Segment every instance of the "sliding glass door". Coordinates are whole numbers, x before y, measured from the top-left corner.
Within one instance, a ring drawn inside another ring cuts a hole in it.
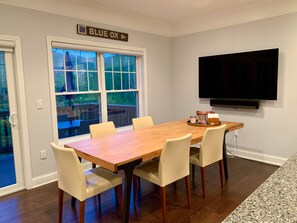
[[[19,139],[19,131],[18,118],[17,105],[16,90],[14,78],[13,53],[13,49],[0,49],[0,134],[1,132],[0,139],[0,196],[8,191],[16,190],[21,187],[23,187],[23,174],[21,170],[21,155]]]

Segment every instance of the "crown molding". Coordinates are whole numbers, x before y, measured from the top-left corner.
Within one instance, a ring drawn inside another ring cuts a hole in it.
[[[43,0],[42,2],[39,0],[0,0],[0,3],[31,9],[64,16],[90,21],[122,28],[124,28],[159,35],[168,37],[172,37],[172,24],[157,20],[153,19],[125,13],[118,11],[100,7],[96,7],[89,5],[80,3],[75,1],[55,0]]]
[[[115,10],[107,8],[96,6],[89,4],[82,4],[81,1],[73,0],[25,0],[0,0],[0,3],[31,9],[64,16],[90,21],[122,28],[134,30],[168,37],[176,37],[190,34],[213,29],[225,27],[233,25],[245,23],[263,19],[297,12],[297,0],[266,0],[259,3],[240,8],[240,9],[224,11],[219,14],[202,17],[198,17],[194,19],[177,23],[169,23],[154,19],[126,13],[119,10]]]

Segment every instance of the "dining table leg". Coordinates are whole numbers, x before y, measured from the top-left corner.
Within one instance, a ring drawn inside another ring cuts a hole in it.
[[[223,157],[224,171],[225,179],[228,179],[228,166],[227,155],[226,140],[226,135],[228,132],[228,130],[226,130],[224,135],[223,146]]]
[[[135,166],[139,165],[141,163],[141,159],[139,159],[120,166],[119,169],[120,169],[124,170],[125,174],[124,181],[124,190],[123,209],[123,221],[124,223],[128,223],[129,221],[130,202],[131,193],[132,185],[133,173]]]

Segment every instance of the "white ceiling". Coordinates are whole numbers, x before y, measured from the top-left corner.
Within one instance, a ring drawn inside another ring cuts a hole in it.
[[[91,6],[104,8],[110,10],[122,11],[128,14],[133,14],[174,24],[174,23],[183,22],[190,20],[207,16],[210,16],[232,11],[235,10],[239,10],[243,8],[254,6],[268,2],[272,2],[269,0],[72,0],[72,1],[90,5]]]
[[[290,13],[297,12],[297,0],[41,0],[0,0],[0,3],[4,3],[37,10],[44,11],[56,14],[73,17],[99,23],[166,36],[178,36],[201,31],[223,27],[257,20]]]

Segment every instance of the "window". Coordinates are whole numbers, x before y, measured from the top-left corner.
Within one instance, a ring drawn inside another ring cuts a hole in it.
[[[55,47],[53,43],[51,47],[52,69],[52,80],[54,92],[54,97],[53,104],[56,109],[52,111],[56,116],[56,123],[58,139],[81,135],[89,133],[89,125],[107,121],[113,121],[116,127],[124,127],[132,124],[132,118],[138,117],[142,109],[140,105],[143,104],[143,99],[140,95],[140,91],[143,87],[143,75],[140,68],[144,57],[137,53],[133,54],[131,51],[112,52],[108,50],[93,49],[81,49],[81,45],[76,49],[75,45],[69,47],[68,45]]]
[[[137,112],[137,108],[138,94],[136,82],[136,56],[131,56],[115,54],[107,54],[103,54],[104,60],[105,85],[107,101],[108,115],[108,120],[114,122],[117,127],[124,126],[132,124],[132,118],[136,117]]]

